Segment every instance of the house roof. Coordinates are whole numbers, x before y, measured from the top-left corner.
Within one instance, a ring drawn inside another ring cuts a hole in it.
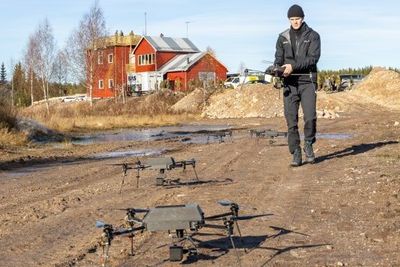
[[[205,52],[198,52],[200,53],[195,53],[178,55],[176,56],[158,70],[160,72],[164,73],[178,71],[184,71],[188,70],[191,66],[201,59],[205,54],[208,54]]]
[[[176,38],[160,36],[144,36],[141,40],[146,39],[150,44],[156,51],[173,52],[186,52],[191,53],[189,52],[195,53],[201,51],[187,38]],[[141,42],[140,40],[139,43]]]

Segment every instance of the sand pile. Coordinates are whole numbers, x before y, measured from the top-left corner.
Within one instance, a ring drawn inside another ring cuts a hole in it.
[[[205,105],[206,101],[210,94],[210,92],[206,90],[199,88],[197,88],[187,95],[181,99],[171,107],[171,111],[179,113],[181,112],[194,113],[200,113]]]
[[[270,117],[283,116],[283,109],[282,96],[280,96],[280,91],[274,89],[272,85],[256,84],[250,84],[237,89],[228,89],[213,95],[209,98],[207,106],[203,110],[203,116],[214,118],[238,118],[261,117]]]
[[[363,81],[359,83],[351,93],[361,97],[365,101],[374,103],[390,109],[396,110],[400,110],[400,73],[390,70],[379,68],[374,68],[371,72]]]
[[[237,118],[260,117],[268,118],[275,117],[281,117],[284,115],[282,90],[276,90],[272,85],[258,84],[245,85],[242,89],[229,89],[211,96],[208,101],[208,105],[203,110],[203,116],[214,118]],[[317,101],[317,117],[320,118],[334,119],[339,117],[340,108],[334,106],[333,108],[326,106],[326,103]],[[299,111],[299,116],[302,117],[301,107]]]

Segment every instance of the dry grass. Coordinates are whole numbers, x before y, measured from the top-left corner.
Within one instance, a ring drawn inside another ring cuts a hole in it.
[[[16,118],[17,114],[15,111],[5,100],[1,99],[0,100],[0,128],[2,128],[11,129],[15,127],[17,121]]]
[[[108,99],[95,102],[92,108],[88,102],[65,103],[52,103],[50,107],[50,114],[48,116],[45,105],[38,105],[21,111],[22,115],[28,117],[32,118],[42,123],[48,127],[59,131],[66,132],[88,130],[101,130],[117,128],[140,127],[149,126],[153,127],[158,126],[173,125],[187,121],[199,119],[197,115],[191,115],[183,113],[179,114],[171,112],[170,107],[182,98],[185,94],[168,91],[163,91],[139,98],[129,98],[127,103],[116,102],[114,99]]]
[[[0,149],[2,149],[17,146],[24,146],[28,144],[28,140],[24,134],[18,132],[12,131],[6,128],[0,128]]]
[[[102,130],[118,128],[146,127],[150,127],[171,125],[175,125],[182,122],[197,119],[194,115],[178,114],[177,115],[171,114],[162,114],[151,116],[145,115],[127,116],[129,115],[111,116],[95,116],[79,117],[69,118],[53,116],[50,120],[46,122],[47,126],[53,129],[64,132],[69,132],[85,130]]]
[[[5,99],[1,98],[0,101],[0,149],[9,148],[9,147],[26,145],[28,141],[25,135],[16,131],[15,129],[17,122],[17,113],[8,103]]]

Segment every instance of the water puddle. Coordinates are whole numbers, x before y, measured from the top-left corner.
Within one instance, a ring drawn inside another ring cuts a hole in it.
[[[224,125],[185,125],[181,126],[172,126],[142,129],[124,129],[117,131],[111,131],[86,135],[77,136],[73,138],[72,143],[78,145],[85,145],[108,142],[125,141],[131,141],[144,142],[175,139],[183,142],[203,144],[209,142],[219,142],[221,138],[210,138],[210,136],[217,132],[229,131],[232,127]]]
[[[114,158],[133,157],[154,156],[159,156],[167,151],[165,150],[167,149],[140,149],[142,150],[138,150],[118,151],[104,152],[95,154],[91,156],[90,157],[90,158],[97,159],[107,159]]]
[[[353,138],[353,134],[341,133],[317,133],[316,136],[317,139],[328,139],[341,140]]]

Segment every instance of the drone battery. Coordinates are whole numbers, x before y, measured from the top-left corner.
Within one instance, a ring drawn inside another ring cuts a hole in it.
[[[157,177],[156,180],[156,186],[160,186],[164,185],[164,178],[162,177]]]
[[[175,246],[170,246],[169,250],[170,252],[170,256],[169,260],[172,261],[181,261],[183,258],[183,247],[181,246],[177,246],[173,245]]]
[[[148,231],[172,231],[190,229],[196,229],[197,225],[201,223],[204,219],[202,211],[198,204],[193,203],[193,204],[180,205],[176,205],[160,206],[153,208],[146,214],[143,220],[145,226]]]

